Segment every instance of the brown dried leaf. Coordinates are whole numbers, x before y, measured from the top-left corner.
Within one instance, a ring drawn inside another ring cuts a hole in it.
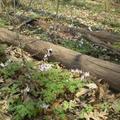
[[[3,78],[0,78],[0,83],[4,83],[4,82]]]
[[[87,93],[89,90],[84,88],[81,88],[79,92],[76,93],[76,97],[79,97]]]
[[[84,116],[86,120],[92,120],[90,119],[95,120],[107,120],[107,115],[109,115],[105,112],[98,112],[96,109],[94,112],[86,113],[85,112]]]

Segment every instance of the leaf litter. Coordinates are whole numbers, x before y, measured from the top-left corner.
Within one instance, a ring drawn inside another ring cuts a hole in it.
[[[51,118],[52,116],[52,110],[55,109],[59,109],[62,107],[65,112],[66,116],[65,118],[70,120],[71,118],[74,119],[79,119],[92,120],[90,119],[97,120],[107,120],[109,119],[111,115],[116,116],[117,114],[119,120],[120,109],[119,106],[120,101],[119,100],[119,94],[114,93],[108,89],[108,85],[104,84],[101,84],[101,79],[100,82],[96,83],[96,78],[92,77],[89,72],[85,72],[81,70],[75,69],[73,69],[69,70],[74,80],[75,79],[79,79],[84,82],[84,83],[83,87],[78,89],[75,93],[66,93],[60,98],[56,98],[56,102],[55,100],[52,104],[45,104],[45,103],[41,105],[41,108],[44,109],[45,114]],[[34,68],[44,72],[56,67],[59,69],[63,69],[65,68],[61,68],[58,64],[54,64],[48,63],[45,61],[37,61],[31,58],[31,57],[28,53],[24,52],[21,55],[21,49],[19,48],[10,46],[6,51],[6,52],[8,59],[4,64],[6,64],[4,67],[13,62],[18,61],[16,62],[21,62],[23,56],[25,57],[26,61],[30,61],[34,62]],[[6,120],[11,120],[11,115],[8,111],[8,104],[7,97],[9,97],[9,95],[5,96],[4,95],[1,90],[0,95],[1,93],[1,98],[0,103],[1,109],[0,114],[1,120],[3,119],[2,116]],[[32,90],[37,88],[39,90],[36,83],[32,84],[32,87],[30,84],[32,83],[30,83],[26,81],[24,84],[25,86],[21,88],[18,89],[18,91],[17,95],[21,94],[23,100],[28,101],[31,99],[28,95],[31,91]],[[14,80],[11,79],[10,81],[6,82],[8,80],[6,80],[1,76],[0,80],[0,84],[1,88],[3,88],[9,85],[10,83],[10,85],[14,84]],[[115,112],[114,113],[114,114],[110,114],[111,111]],[[52,118],[55,119],[60,119],[59,117],[57,118]],[[40,91],[35,91],[38,92]]]

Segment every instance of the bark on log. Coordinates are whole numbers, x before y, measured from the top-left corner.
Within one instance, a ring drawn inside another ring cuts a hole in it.
[[[43,41],[37,39],[24,36],[16,34],[15,32],[12,32],[8,30],[1,28],[0,29],[0,43],[6,43],[6,44],[18,46],[20,42],[21,41],[24,45],[24,50],[28,52],[32,55],[34,54],[39,60],[43,59],[43,56],[46,54],[47,50],[47,49],[52,48],[52,54],[49,59],[51,61],[56,61],[60,62],[66,66],[68,68],[77,68],[81,69],[85,71],[89,71],[91,74],[96,76],[99,78],[101,78],[107,82],[110,86],[111,87],[118,91],[120,91],[120,65],[119,65],[105,61],[95,58],[85,55],[82,54],[71,50],[57,45],[55,45],[51,43]],[[19,40],[18,38],[19,35]]]
[[[90,31],[89,33],[94,36],[107,43],[108,42],[112,43],[119,42],[120,42],[120,36],[116,34],[111,33],[104,31],[97,31],[99,32],[94,31],[92,32]]]
[[[108,44],[101,40],[96,37],[95,37],[90,34],[86,34],[84,35],[83,35],[86,39],[92,42],[97,45],[110,50],[115,54],[120,56],[120,49],[118,48],[113,47],[111,44]]]
[[[97,31],[89,31],[85,29],[81,28],[76,31],[82,33],[83,37],[84,37],[88,40],[99,46],[106,48],[110,50],[115,54],[120,55],[120,48],[117,48],[113,47],[114,42],[115,43],[119,43],[120,41],[120,36],[119,35],[115,35],[115,34],[103,31],[95,32]]]

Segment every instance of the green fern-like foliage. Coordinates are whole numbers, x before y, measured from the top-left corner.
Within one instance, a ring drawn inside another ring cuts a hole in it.
[[[4,77],[5,78],[10,78],[14,75],[16,74],[14,73],[22,67],[20,63],[12,62],[14,63],[8,63],[8,65],[2,69],[0,69],[0,75]]]
[[[35,72],[33,74],[33,79],[34,79],[38,80],[40,85],[44,88],[41,92],[41,93],[43,97],[43,101],[47,103],[50,103],[54,101],[59,95],[63,94],[67,91],[71,92],[71,93],[75,92],[76,89],[82,87],[83,83],[79,80],[77,80],[73,79],[71,73],[67,72],[69,71],[64,71],[61,69],[56,69],[54,68],[46,72],[37,72],[39,73]]]
[[[10,78],[13,79],[14,77],[14,82],[8,86],[2,88],[1,91],[5,96],[6,94],[11,97],[9,97],[9,111],[12,115],[13,116],[13,120],[21,120],[30,119],[36,117],[37,117],[38,114],[43,114],[40,112],[44,110],[46,105],[50,106],[51,105],[58,99],[62,98],[66,95],[69,94],[73,94],[77,91],[76,90],[83,86],[84,83],[79,79],[73,79],[73,75],[69,71],[59,68],[58,68],[55,66],[47,71],[40,71],[39,69],[35,69],[33,65],[29,63],[27,63],[27,66],[22,66],[18,63],[10,63],[10,64],[2,69],[1,70],[1,74],[6,80]],[[65,113],[64,114],[65,109],[61,108],[58,108],[58,112],[52,111],[54,115],[59,115],[62,117],[63,117]],[[23,74],[21,71],[21,66],[24,71],[25,67],[28,67],[26,73]],[[26,84],[28,85],[29,91],[26,93],[24,93],[24,92],[26,88]],[[20,73],[19,74],[19,75],[16,74]],[[17,77],[14,76],[18,75],[17,76]]]
[[[15,104],[10,106],[9,112],[10,111],[12,111],[14,113],[13,116],[13,120],[22,120],[26,118],[30,118],[34,117],[38,114],[39,110],[35,101],[31,100],[21,103],[19,103],[19,104],[15,106]]]

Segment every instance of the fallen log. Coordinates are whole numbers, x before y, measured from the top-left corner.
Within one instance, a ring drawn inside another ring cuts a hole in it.
[[[78,32],[82,34],[82,37],[86,38],[89,41],[96,45],[100,46],[109,50],[112,51],[113,54],[120,56],[120,48],[113,47],[113,44],[116,43],[120,43],[120,35],[118,34],[112,33],[105,31],[89,31],[87,26],[83,26],[85,25],[81,24],[82,27],[78,28],[71,27],[71,28],[67,26],[63,25],[60,24],[59,29],[60,27],[61,31],[57,31],[57,35],[55,33],[55,36],[60,36],[58,37],[62,38],[62,37],[67,39],[70,38],[74,39],[74,37],[79,38],[77,37],[81,37],[81,34],[80,36],[77,34]],[[39,17],[32,18],[22,15],[21,16],[17,15],[16,14],[16,18],[18,18],[20,23],[16,28],[16,29],[20,29],[24,26],[28,24],[36,25],[41,27],[41,28],[49,33],[47,30],[48,30],[48,29],[51,25],[51,23],[50,23],[45,20],[43,20],[47,22],[42,22],[41,18]],[[48,16],[52,19],[54,19],[54,17],[50,16],[52,17]],[[39,11],[42,15],[43,13],[42,11],[42,13]],[[75,34],[72,34],[73,33]],[[68,36],[70,37],[67,37]]]
[[[93,75],[94,75],[99,78],[101,78],[109,84],[111,88],[116,89],[114,90],[120,91],[120,65],[115,64],[107,61],[105,61],[82,54],[71,50],[48,42],[43,41],[33,38],[28,37],[21,35],[19,35],[6,29],[0,28],[0,43],[6,43],[6,44],[18,46],[20,42],[24,45],[24,47],[23,49],[28,52],[35,57],[40,60],[43,59],[44,56],[49,48],[52,48],[52,54],[49,59],[51,61],[56,61],[61,63],[67,67],[68,68],[76,68],[81,69],[84,71],[88,71]]]
[[[93,36],[90,34],[86,34],[84,35],[83,35],[86,39],[94,43],[94,44],[102,47],[112,51],[113,53],[120,56],[120,49],[118,48],[113,47],[111,44],[108,44],[94,36]]]
[[[90,31],[89,33],[94,36],[98,38],[102,41],[103,41],[107,43],[107,42],[111,43],[120,42],[120,35],[114,33],[114,34],[109,32],[103,31]]]
[[[97,31],[90,31],[86,29],[82,28],[77,29],[71,28],[70,29],[72,32],[73,30],[76,32],[73,32],[77,35],[78,32],[81,33],[82,37],[83,37],[94,44],[102,47],[107,49],[111,51],[116,55],[120,56],[120,48],[114,47],[113,44],[118,43],[119,45],[120,41],[120,35],[115,34],[103,31],[95,32]]]
[[[88,28],[77,28],[71,27],[71,28],[66,25],[59,24],[58,29],[59,29],[61,30],[57,31],[57,35],[55,36],[59,35],[57,36],[65,38],[67,39],[67,37],[73,39],[75,38],[73,37],[80,37],[82,36],[77,33],[81,33],[83,37],[95,44],[102,47],[107,49],[113,52],[114,54],[119,55],[120,55],[120,49],[118,48],[113,47],[113,44],[119,42],[120,42],[120,36],[117,34],[110,33],[105,31],[90,31],[86,29]],[[24,23],[27,24],[28,24],[33,22],[33,26],[34,25],[40,26],[43,30],[48,32],[50,35],[51,31],[50,34],[47,29],[51,26],[51,23],[46,21],[47,20],[41,20],[39,17],[38,19],[34,19],[29,22]],[[25,24],[20,24],[23,25],[19,27],[19,28],[23,26]]]

